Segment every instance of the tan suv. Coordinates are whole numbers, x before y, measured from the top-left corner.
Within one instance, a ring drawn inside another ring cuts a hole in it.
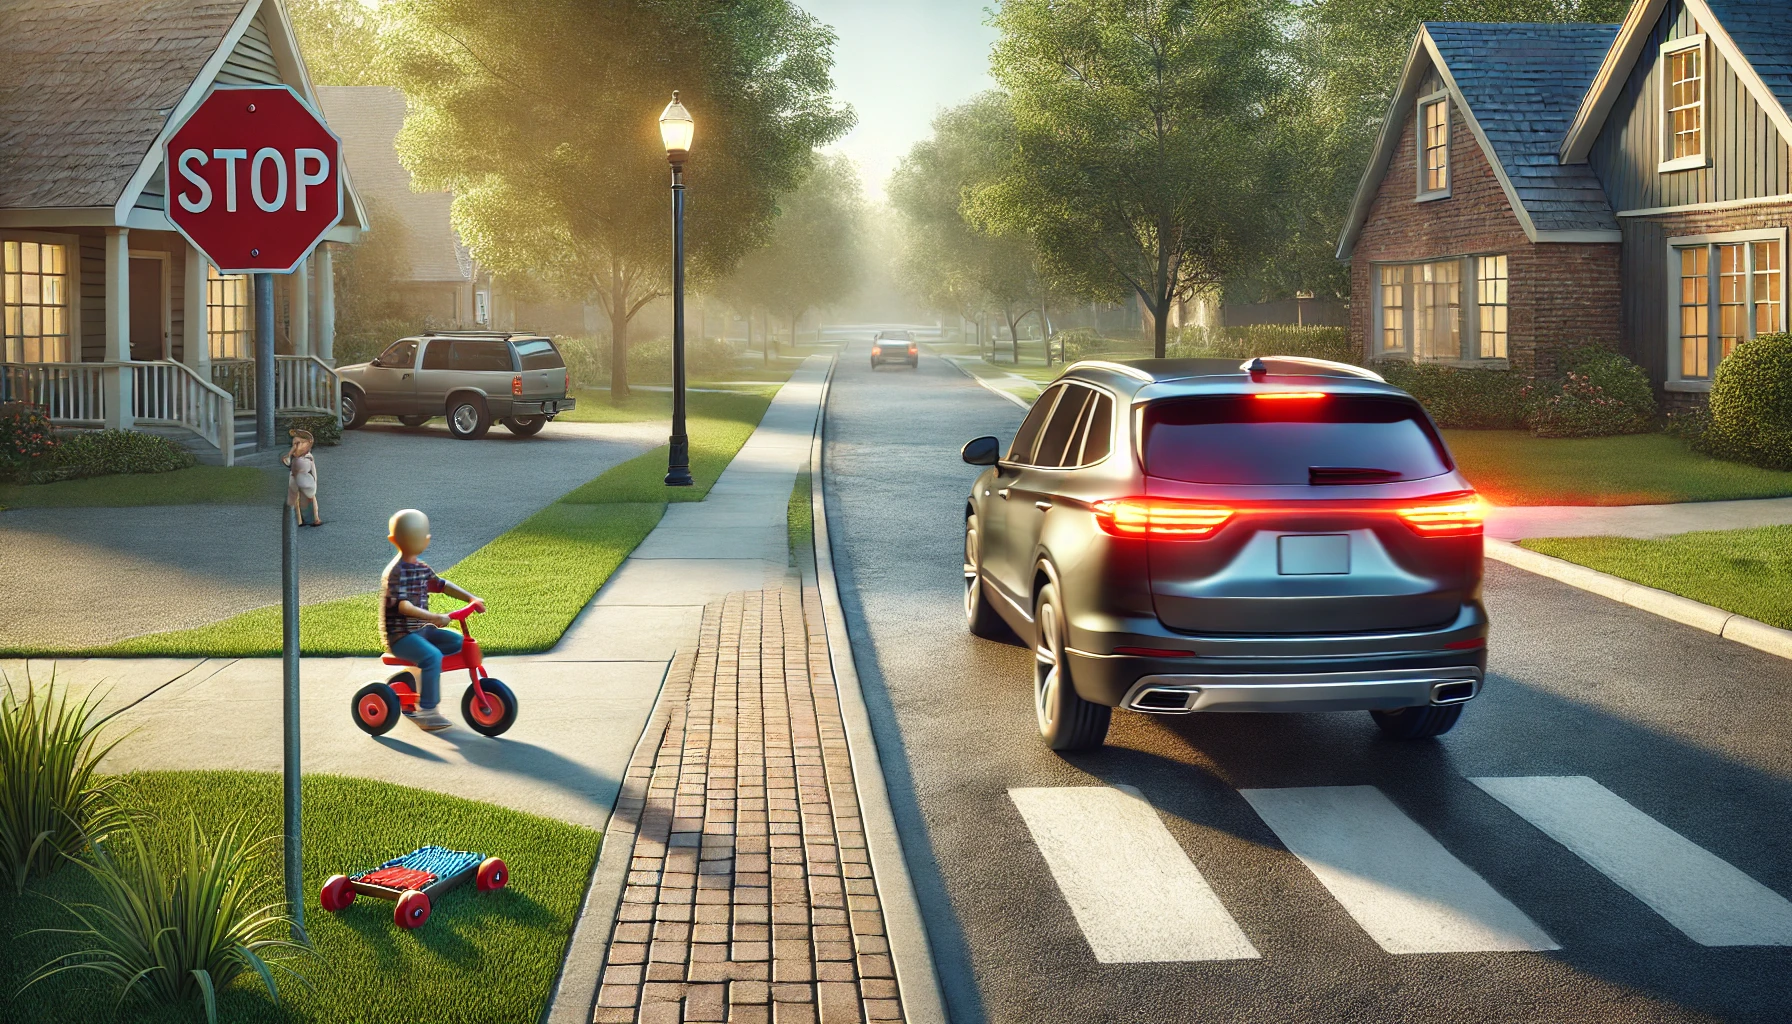
[[[474,439],[484,436],[495,419],[518,436],[534,436],[553,417],[574,407],[575,401],[567,395],[571,378],[553,341],[537,334],[510,332],[430,332],[395,342],[371,362],[338,368],[342,381],[341,419],[345,428],[358,428],[374,415],[392,415],[408,426],[419,426],[437,416],[445,416],[451,433],[457,438]]]

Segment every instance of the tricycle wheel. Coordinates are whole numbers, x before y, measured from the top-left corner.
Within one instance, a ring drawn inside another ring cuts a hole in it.
[[[420,890],[408,890],[400,896],[395,908],[394,915],[395,922],[400,928],[413,929],[422,926],[430,916],[431,906],[428,896]]]
[[[496,857],[489,857],[480,864],[475,879],[477,891],[491,891],[504,887],[509,879],[507,867],[503,861]]]
[[[392,686],[384,682],[374,682],[362,687],[353,698],[352,713],[357,726],[370,735],[383,735],[393,728],[400,716],[400,701]]]
[[[324,885],[320,893],[320,903],[323,909],[332,913],[340,912],[353,902],[356,894],[346,876],[338,874],[330,877]]]
[[[485,678],[477,685],[484,690],[486,701],[482,707],[475,685],[469,684],[463,695],[461,706],[463,718],[470,728],[486,736],[497,736],[508,730],[513,724],[517,714],[517,700],[506,684],[494,678]]]

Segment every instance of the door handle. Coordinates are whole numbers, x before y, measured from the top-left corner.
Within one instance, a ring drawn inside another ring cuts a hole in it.
[[[1039,500],[1034,503],[1036,508],[1042,511],[1048,510],[1053,507],[1051,501]]]
[[[410,379],[412,375],[409,373],[405,373],[401,375],[401,379]]]
[[[1010,488],[1004,487],[997,491],[998,496],[1004,500],[1009,499]]]

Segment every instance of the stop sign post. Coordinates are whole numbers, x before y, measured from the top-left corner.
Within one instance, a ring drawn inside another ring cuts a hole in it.
[[[215,86],[168,137],[164,147],[165,211],[172,225],[223,274],[253,274],[255,303],[256,415],[258,447],[265,451],[274,447],[275,381],[272,274],[293,273],[342,217],[344,188],[339,139],[304,101],[288,86]],[[282,535],[285,890],[296,933],[303,933],[303,895],[300,853],[299,651],[296,522],[282,505]]]

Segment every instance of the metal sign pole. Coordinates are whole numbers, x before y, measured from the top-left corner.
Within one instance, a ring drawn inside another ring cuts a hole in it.
[[[301,819],[300,706],[299,701],[300,657],[296,505],[283,505],[282,510],[283,727],[284,867],[286,897],[292,919],[295,940],[304,938],[303,912],[304,902],[301,856]]]
[[[273,275],[267,273],[253,274],[255,317],[255,345],[256,379],[255,384],[257,449],[263,451],[272,450],[275,445],[275,380]]]

